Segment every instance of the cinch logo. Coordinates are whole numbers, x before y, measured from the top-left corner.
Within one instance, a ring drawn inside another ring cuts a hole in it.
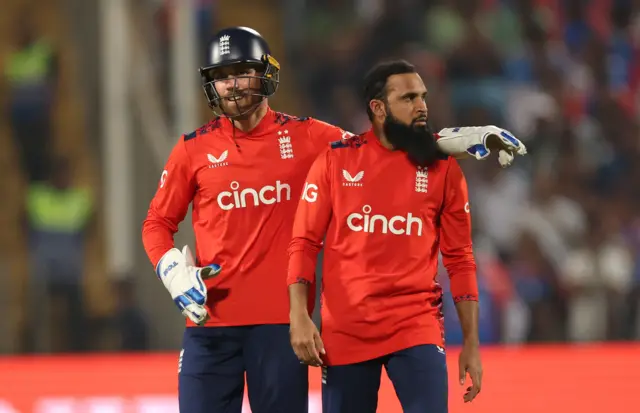
[[[412,231],[417,231],[417,235],[421,237],[423,230],[423,223],[421,219],[408,213],[406,217],[402,216],[395,216],[388,218],[382,215],[370,215],[372,209],[370,205],[365,205],[362,209],[364,214],[354,213],[347,216],[347,225],[352,231],[359,232],[373,233],[380,232],[384,234],[390,232],[395,235],[412,235]]]
[[[275,186],[267,185],[259,189],[247,188],[240,190],[240,184],[236,181],[231,182],[230,187],[233,192],[225,191],[220,193],[217,198],[217,202],[221,209],[226,210],[230,210],[234,208],[245,208],[249,205],[258,206],[262,204],[267,205],[291,200],[291,189],[289,185],[278,180]]]

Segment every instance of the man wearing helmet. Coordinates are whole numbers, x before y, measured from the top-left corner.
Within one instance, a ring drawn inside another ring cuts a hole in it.
[[[179,369],[179,411],[193,413],[241,413],[246,374],[249,402],[254,413],[295,413],[308,411],[308,371],[295,355],[289,342],[289,307],[286,280],[288,260],[287,247],[291,239],[293,218],[300,197],[313,202],[313,188],[303,188],[306,175],[315,158],[332,142],[349,139],[352,134],[332,125],[310,118],[300,118],[273,111],[266,100],[277,91],[280,66],[271,55],[266,41],[254,30],[244,27],[223,29],[211,40],[207,52],[207,63],[200,71],[207,102],[217,115],[213,120],[193,132],[183,135],[173,149],[161,177],[158,189],[151,203],[142,231],[144,247],[159,277],[182,312],[187,318]],[[516,154],[525,154],[524,146],[507,132],[495,127],[446,129],[441,132],[438,143],[443,155],[488,157],[490,147],[498,150],[501,164],[508,165]],[[195,261],[186,247],[181,251],[174,247],[173,235],[186,214],[189,204],[194,204],[192,221],[196,242]]]

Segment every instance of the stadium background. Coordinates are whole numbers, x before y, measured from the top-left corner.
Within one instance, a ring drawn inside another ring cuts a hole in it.
[[[429,87],[432,126],[496,124],[506,127],[527,143],[530,155],[508,170],[499,170],[496,162],[463,161],[470,187],[482,305],[481,328],[486,376],[483,393],[473,405],[461,406],[461,389],[452,382],[452,412],[588,412],[623,409],[631,403],[640,378],[640,163],[639,97],[640,75],[640,4],[631,0],[392,0],[17,0],[4,0],[0,14],[0,225],[0,412],[175,412],[175,373],[183,323],[148,263],[140,241],[140,226],[170,147],[180,134],[192,131],[209,117],[198,83],[197,68],[207,36],[225,25],[253,26],[267,38],[282,66],[280,90],[271,103],[276,110],[328,120],[357,133],[367,126],[357,87],[365,69],[379,59],[403,57],[417,65]],[[456,373],[456,345],[461,341],[453,307],[449,299],[445,311],[452,380]],[[381,389],[381,413],[399,411],[388,382]],[[318,371],[311,372],[314,409],[318,407]],[[176,242],[192,242],[187,218]]]

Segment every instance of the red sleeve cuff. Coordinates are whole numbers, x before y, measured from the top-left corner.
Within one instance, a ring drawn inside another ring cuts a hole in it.
[[[466,271],[464,272],[457,272],[450,275],[450,284],[451,292],[454,302],[469,301],[478,301],[479,292],[478,291],[476,271]]]
[[[298,283],[303,283],[312,284],[315,280],[316,254],[311,255],[308,251],[300,249],[290,252],[287,280],[287,285],[290,285]]]
[[[453,296],[453,300],[455,304],[456,303],[464,301],[479,301],[479,299],[477,295],[467,294],[468,295],[457,296]]]
[[[148,219],[143,223],[142,237],[143,245],[150,261],[155,269],[163,255],[169,250],[174,247],[173,237],[173,233],[170,228],[154,220]]]

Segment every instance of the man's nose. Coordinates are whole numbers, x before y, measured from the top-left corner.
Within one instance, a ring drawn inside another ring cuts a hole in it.
[[[424,115],[428,114],[428,110],[427,105],[425,101],[421,99],[417,99],[416,103],[415,104],[415,111],[419,113],[420,114],[424,114]]]
[[[221,82],[223,87],[228,90],[233,90],[237,88],[237,78],[233,77],[228,77],[219,81]]]

